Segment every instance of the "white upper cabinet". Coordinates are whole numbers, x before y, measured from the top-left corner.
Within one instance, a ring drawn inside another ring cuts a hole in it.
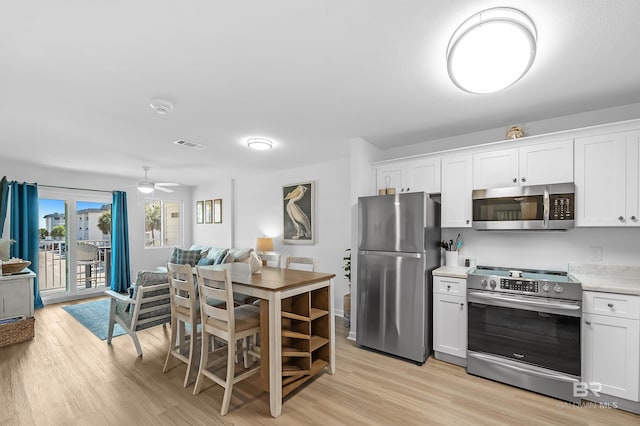
[[[425,157],[415,159],[392,162],[375,165],[377,171],[376,190],[388,188],[395,188],[397,193],[408,192],[415,192],[438,193],[441,191],[441,182],[440,157]]]
[[[576,226],[640,226],[639,215],[639,199],[640,183],[638,171],[639,164],[640,131],[614,133],[575,139],[575,172],[576,194]]]
[[[536,144],[476,153],[474,157],[474,189],[545,184],[571,182],[573,181],[573,140],[563,140],[546,143]]]
[[[441,226],[453,228],[471,227],[472,223],[472,211],[473,157],[470,155],[446,157],[442,158],[442,191],[441,199],[442,203],[441,218]]]

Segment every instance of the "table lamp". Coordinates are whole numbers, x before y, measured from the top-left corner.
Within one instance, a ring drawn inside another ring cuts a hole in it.
[[[273,239],[268,237],[262,237],[256,239],[256,252],[261,253],[263,253],[273,251],[274,246],[273,245]]]

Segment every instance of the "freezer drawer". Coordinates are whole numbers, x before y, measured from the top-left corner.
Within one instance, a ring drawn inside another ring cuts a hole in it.
[[[430,293],[426,291],[424,254],[411,253],[406,254],[390,253],[376,253],[361,251],[358,254],[358,309],[356,342],[360,345],[422,363],[431,351],[428,332],[430,328]]]

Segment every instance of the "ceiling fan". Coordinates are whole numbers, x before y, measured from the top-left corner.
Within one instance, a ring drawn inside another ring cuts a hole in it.
[[[174,191],[165,187],[172,186],[179,186],[179,183],[157,183],[152,181],[148,179],[148,172],[151,168],[147,166],[143,166],[144,174],[145,172],[144,178],[137,182],[137,188],[141,193],[148,194],[152,193],[154,190],[158,190],[170,193]]]

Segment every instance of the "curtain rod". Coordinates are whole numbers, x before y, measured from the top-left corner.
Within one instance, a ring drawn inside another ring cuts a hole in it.
[[[99,192],[103,193],[107,193],[111,194],[113,191],[102,190],[71,187],[62,186],[50,185],[38,184],[39,187],[53,188],[60,189],[78,190],[83,191]]]

